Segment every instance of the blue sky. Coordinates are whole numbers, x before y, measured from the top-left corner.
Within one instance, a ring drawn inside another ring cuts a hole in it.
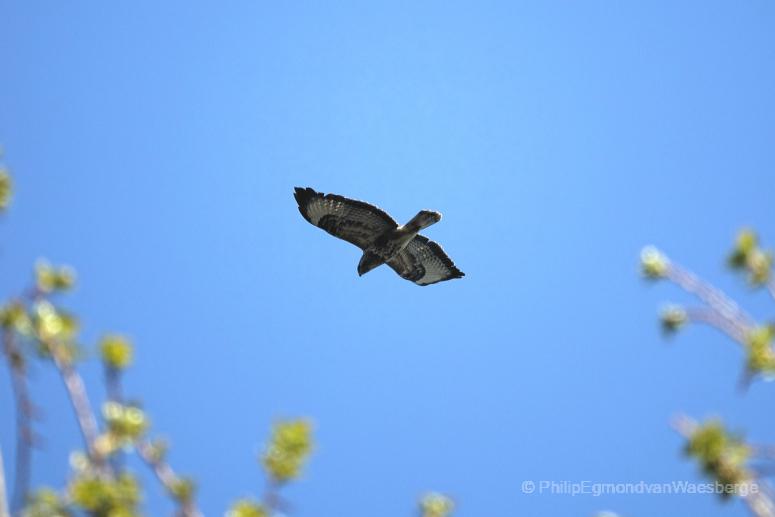
[[[137,344],[137,362],[126,379],[128,392],[142,398],[158,432],[171,438],[173,466],[199,480],[201,506],[207,515],[219,515],[233,499],[262,491],[263,479],[255,459],[274,419],[305,415],[315,421],[317,447],[303,480],[286,490],[299,515],[380,516],[412,515],[417,496],[431,488],[454,496],[460,516],[589,515],[606,508],[630,517],[660,514],[745,515],[742,504],[721,505],[712,496],[553,496],[521,494],[522,481],[664,482],[701,479],[667,423],[673,414],[721,415],[753,440],[775,442],[769,384],[758,383],[743,397],[734,390],[743,357],[733,343],[709,329],[693,328],[669,343],[661,340],[655,318],[659,302],[686,298],[669,286],[648,286],[637,277],[640,247],[652,242],[745,302],[756,317],[772,317],[773,303],[724,271],[723,258],[738,228],[751,224],[773,245],[772,195],[775,105],[775,5],[765,0],[745,2],[300,2],[136,2],[125,4],[0,1],[0,138],[15,179],[15,201],[0,225],[0,279],[4,297],[22,289],[38,256],[79,270],[79,288],[62,302],[81,315],[86,345],[110,330],[125,333]],[[358,250],[303,221],[291,194],[295,185],[372,201],[403,221],[422,208],[440,210],[445,219],[428,230],[468,276],[421,289],[384,267],[357,278]],[[33,370],[33,394],[45,409],[45,450],[35,455],[34,480],[61,485],[67,474],[67,452],[81,443],[60,382],[48,366]],[[13,431],[6,369],[0,373],[0,443],[7,459],[12,455]],[[151,484],[146,498],[148,515],[169,513],[170,505]],[[100,371],[92,362],[83,371],[96,400],[101,396]]]

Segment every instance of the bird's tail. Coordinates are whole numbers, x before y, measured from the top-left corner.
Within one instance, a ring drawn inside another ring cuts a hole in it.
[[[411,232],[417,232],[434,224],[440,221],[442,216],[439,212],[424,210],[422,210],[407,223],[404,227]]]

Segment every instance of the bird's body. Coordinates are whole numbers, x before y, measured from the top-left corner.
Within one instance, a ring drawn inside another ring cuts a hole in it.
[[[310,188],[296,188],[294,195],[299,206],[299,210],[306,220],[331,234],[354,244],[364,251],[358,266],[358,274],[362,275],[379,266],[386,263],[402,277],[421,286],[464,276],[438,244],[419,234],[419,231],[441,220],[441,213],[425,210],[421,211],[405,225],[399,225],[386,213],[373,205],[334,194],[321,194]]]

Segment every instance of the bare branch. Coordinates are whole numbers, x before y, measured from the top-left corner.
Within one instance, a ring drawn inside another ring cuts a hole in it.
[[[677,432],[687,439],[691,437],[697,429],[698,425],[696,421],[687,416],[682,414],[678,414],[671,419],[671,427]]]
[[[136,442],[136,449],[143,460],[151,469],[159,481],[170,494],[174,494],[180,479],[168,463],[162,460],[155,452],[152,445],[148,441]],[[198,509],[193,501],[180,502],[179,514],[182,517],[201,517],[201,513]]]
[[[140,457],[149,467],[159,481],[169,494],[174,494],[180,479],[168,463],[163,461],[150,442],[143,440],[135,443],[135,447]],[[115,402],[123,403],[123,385],[120,371],[106,366],[105,371],[105,381],[109,399]],[[176,499],[180,506],[178,512],[181,517],[201,517],[201,513],[192,501],[181,502]]]
[[[105,382],[108,401],[123,404],[123,398],[121,384],[120,372],[111,368],[105,368],[104,372],[105,376]],[[121,450],[116,450],[113,454],[109,461],[110,466],[114,472],[119,472],[123,470],[124,466],[124,452]]]
[[[264,507],[268,510],[270,515],[274,515],[278,511],[282,514],[290,513],[292,509],[290,503],[281,496],[280,491],[282,484],[271,476],[267,476],[263,500]]]
[[[721,290],[701,279],[696,275],[671,261],[668,265],[665,275],[671,281],[687,292],[692,294],[704,302],[716,313],[718,318],[735,330],[734,335],[745,336],[750,329],[755,326],[754,320]]]
[[[773,503],[772,494],[762,486],[763,485],[755,481],[751,481],[748,494],[742,498],[752,513],[758,517],[771,517],[775,516],[775,503]],[[750,489],[755,486],[757,491]]]
[[[104,370],[104,376],[107,395],[109,400],[123,404],[123,393],[121,380],[120,378],[121,372],[113,368],[105,367]]]
[[[29,395],[27,380],[21,353],[12,330],[6,329],[3,333],[3,348],[9,368],[16,412],[16,438],[14,487],[12,507],[16,510],[20,509],[28,493],[31,473],[31,450],[33,443],[33,434],[31,422],[34,414],[34,408]]]
[[[686,315],[689,321],[697,323],[703,323],[713,327],[722,332],[732,339],[739,343],[743,343],[745,339],[745,335],[741,330],[739,326],[735,325],[728,320],[722,317],[718,312],[713,309],[705,307],[692,307],[686,309]]]
[[[102,463],[100,456],[96,451],[95,444],[98,434],[98,425],[93,411],[82,379],[68,359],[64,357],[57,343],[45,343],[52,355],[55,364],[62,377],[75,413],[87,451],[91,459],[98,465]]]
[[[775,445],[751,445],[750,448],[753,456],[758,458],[767,459],[771,459],[775,460]]]
[[[4,462],[3,461],[2,450],[0,447],[0,517],[10,517],[9,508],[6,489],[5,476]]]

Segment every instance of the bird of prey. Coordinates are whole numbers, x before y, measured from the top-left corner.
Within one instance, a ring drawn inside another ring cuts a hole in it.
[[[418,232],[441,220],[441,213],[433,211],[422,210],[405,225],[398,225],[394,219],[374,205],[334,194],[322,194],[310,188],[296,187],[294,195],[300,212],[307,221],[333,235],[359,247],[364,252],[357,268],[359,277],[381,265],[386,263],[403,278],[423,286],[464,276],[438,244]]]

